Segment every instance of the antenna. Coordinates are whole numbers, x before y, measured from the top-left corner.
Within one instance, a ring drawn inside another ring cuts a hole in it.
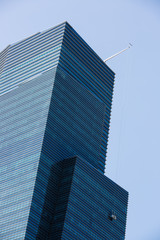
[[[133,46],[130,42],[128,46],[128,47],[115,54],[108,58],[103,61],[105,62],[120,54],[128,49]]]

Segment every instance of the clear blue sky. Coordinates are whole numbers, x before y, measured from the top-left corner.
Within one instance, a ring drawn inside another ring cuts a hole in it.
[[[4,49],[7,45],[23,39],[31,35],[49,28],[67,20],[97,53],[103,59],[108,57],[126,47],[130,41],[134,46],[124,53],[109,61],[108,64],[116,73],[116,77],[110,131],[106,171],[106,175],[130,192],[127,226],[126,240],[160,240],[160,59],[160,1],[152,0],[87,0],[60,0],[56,1],[52,0],[0,0],[0,51]]]

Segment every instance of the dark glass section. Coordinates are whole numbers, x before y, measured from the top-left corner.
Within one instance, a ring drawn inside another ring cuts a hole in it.
[[[100,151],[99,155],[97,159],[97,169],[104,173],[106,154],[106,150],[108,139],[111,108],[113,92],[114,82],[114,73],[100,58],[86,43],[68,23],[66,23],[63,40],[61,52],[59,62],[59,66],[66,71],[69,75],[75,79],[89,91],[98,99],[105,104],[105,111],[104,118],[103,129],[101,137]]]
[[[53,220],[54,220],[55,208],[57,200],[61,186],[61,177],[63,174],[62,162],[58,162],[58,163],[54,165],[51,169],[49,176],[49,179],[46,192],[45,200],[43,205],[43,209],[40,220],[38,231],[36,238],[37,239],[42,240],[48,239],[51,233],[51,228]]]
[[[61,177],[59,181],[59,186],[58,191],[55,208],[53,220],[51,224],[51,229],[48,240],[57,239],[61,239],[61,237],[64,225],[65,219],[69,198],[69,197],[73,175],[75,163],[75,158],[73,158],[68,161],[68,159],[61,162],[61,169],[62,169],[61,173]]]
[[[75,163],[74,171],[71,186],[70,192],[65,219],[64,225],[61,238],[55,237],[52,239],[76,240],[91,239],[95,240],[110,239],[114,239],[119,240],[125,238],[125,232],[126,220],[128,197],[128,193],[122,188],[116,184],[108,178],[102,174],[93,167],[86,161],[81,159],[77,156]],[[72,166],[74,163],[71,159],[70,165]],[[63,199],[63,192],[61,197]],[[68,164],[69,166],[69,159]]]

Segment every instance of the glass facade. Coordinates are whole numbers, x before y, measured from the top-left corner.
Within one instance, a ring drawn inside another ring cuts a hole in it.
[[[78,195],[82,184],[84,188],[89,186],[89,182],[83,182],[80,175],[79,184],[76,188],[76,173],[81,174],[96,184],[100,176],[99,191],[94,189],[95,193],[100,194],[104,191],[104,202],[107,197],[107,187],[103,187],[103,181],[109,186],[116,185],[104,177],[105,160],[109,129],[114,80],[114,73],[108,67],[84,41],[67,22],[65,22],[51,29],[34,35],[22,41],[9,46],[0,54],[0,79],[1,83],[0,102],[0,124],[1,128],[0,137],[0,152],[1,157],[0,168],[0,183],[2,187],[2,203],[0,207],[0,239],[43,239],[85,239],[84,235],[74,234],[75,229],[73,226],[73,236],[69,235],[67,225],[69,220],[65,220],[68,215],[67,204],[73,208],[72,200],[76,199],[76,190]],[[126,191],[117,186],[112,189],[120,189],[120,194],[124,196],[121,203],[118,196],[112,196],[109,200],[123,205],[122,226],[116,228],[123,234],[115,235],[117,239],[124,239],[127,199]],[[86,173],[76,169],[81,164],[88,169]],[[72,214],[78,218],[83,214],[85,220],[85,213],[76,211]],[[63,214],[60,213],[60,220],[55,221],[58,217],[57,208],[62,209]],[[107,230],[112,237],[114,225]],[[101,210],[108,211],[112,209],[111,205]],[[74,156],[80,156],[74,160],[67,160]],[[94,198],[91,193],[90,202],[93,198],[93,206],[95,206]],[[85,238],[88,239],[103,239],[100,234],[98,238]],[[81,201],[85,201],[88,194],[83,196]],[[89,209],[89,205],[85,204],[84,209]],[[80,202],[77,202],[77,209],[80,208]],[[115,194],[119,194],[118,190],[114,190]],[[86,222],[86,230],[90,226]],[[66,169],[68,163],[70,169]],[[63,182],[67,182],[64,188]]]
[[[50,234],[49,239],[91,239],[95,240],[110,239],[124,239],[125,231],[127,208],[128,193],[123,189],[98,171],[90,164],[86,161],[81,159],[78,156],[73,158],[64,160],[61,164],[62,171],[59,189],[60,192],[55,209],[55,213]],[[114,212],[116,220],[112,219],[111,217]]]

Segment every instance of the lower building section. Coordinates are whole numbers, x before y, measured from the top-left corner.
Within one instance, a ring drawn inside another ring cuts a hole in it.
[[[128,192],[122,188],[98,171],[91,165],[79,157],[76,156],[72,158],[63,160],[53,167],[48,186],[48,190],[46,193],[46,198],[42,214],[38,232],[37,239],[42,240],[42,239],[55,240],[63,239],[64,240],[82,240],[86,239],[99,240],[121,240],[125,238],[125,233],[128,197]],[[51,182],[53,186],[49,186]],[[51,192],[53,188],[55,192]]]

